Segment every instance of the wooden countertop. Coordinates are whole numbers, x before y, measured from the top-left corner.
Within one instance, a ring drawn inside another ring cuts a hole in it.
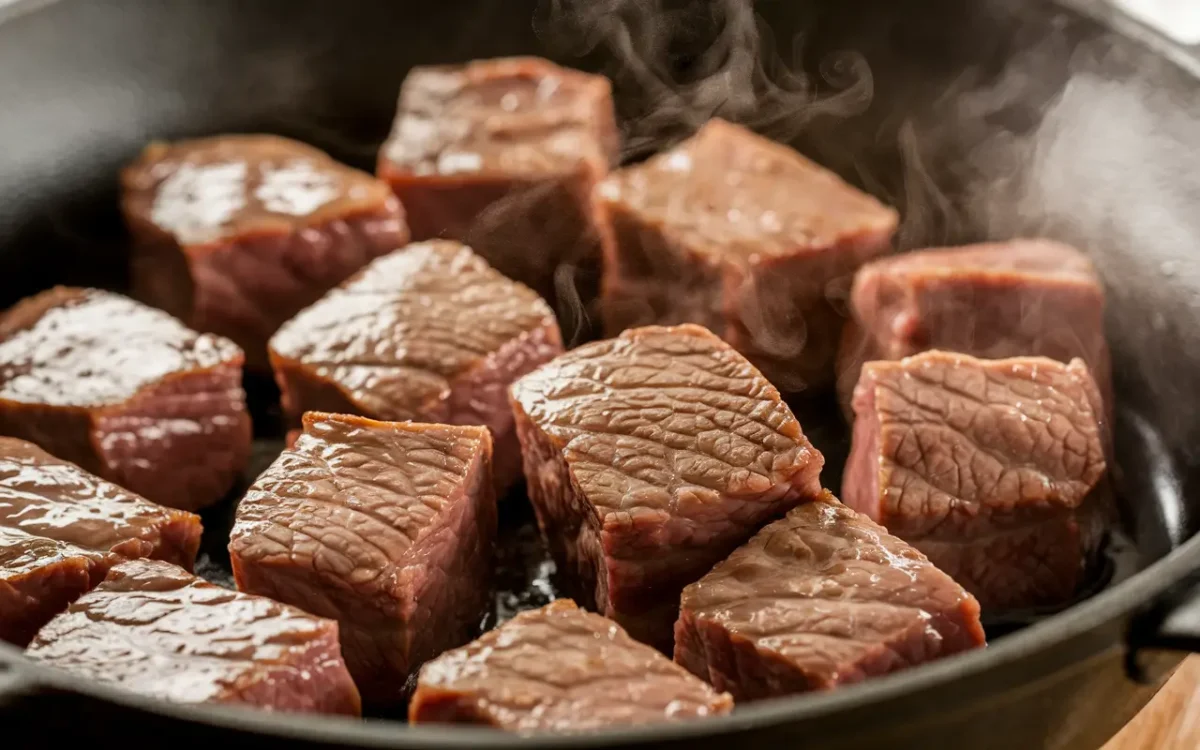
[[[1192,656],[1183,662],[1168,682],[1148,705],[1115,737],[1102,750],[1195,750],[1200,747],[1200,656]]]

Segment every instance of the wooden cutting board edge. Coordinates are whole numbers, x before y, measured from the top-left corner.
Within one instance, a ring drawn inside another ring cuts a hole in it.
[[[1167,683],[1143,710],[1111,740],[1104,746],[1103,750],[1200,750],[1200,656],[1191,656],[1182,663]]]

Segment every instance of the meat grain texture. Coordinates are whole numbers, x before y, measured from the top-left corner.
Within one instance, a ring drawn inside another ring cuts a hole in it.
[[[199,546],[202,528],[198,517],[190,513],[161,507],[44,452],[33,444],[10,438],[0,438],[0,638],[23,646],[39,627],[81,594],[101,581],[110,567],[124,559],[145,557],[163,560],[191,569]]]
[[[1037,356],[985,361],[964,355],[933,351],[894,362],[870,362],[864,368],[852,402],[856,415],[852,451],[844,474],[843,495],[848,503],[908,541],[974,594],[988,611],[1062,605],[1073,598],[1096,554],[1111,507],[1105,456],[1105,413],[1097,386],[1085,364],[1078,358],[1067,364]]]
[[[794,508],[784,519],[771,523],[682,594],[681,616],[676,625],[675,660],[741,702],[846,685],[985,645],[978,602],[919,552],[826,492],[820,499]]]
[[[1066,363],[1078,357],[1089,366],[1111,410],[1110,359],[1104,332],[1105,291],[1093,265],[1083,253],[1065,244],[1039,239],[1018,239],[1013,241],[926,250],[898,255],[869,263],[855,277],[850,298],[853,324],[847,326],[839,359],[839,389],[844,407],[849,415],[849,401],[864,361],[895,360],[933,349],[958,352],[988,359],[1039,355]]]
[[[796,152],[723,120],[713,119],[687,141],[642,163],[614,172],[599,185],[594,196],[607,228],[601,305],[608,335],[639,325],[693,323],[704,325],[735,346],[784,392],[816,388],[833,383],[833,367],[844,316],[837,308],[844,302],[854,271],[863,263],[888,251],[898,214]]]
[[[378,155],[378,172],[408,209],[414,239],[449,238],[469,244],[503,274],[526,284],[557,306],[558,312],[576,314],[580,295],[586,299],[598,273],[599,226],[589,198],[592,190],[618,157],[619,145],[609,80],[562,67],[538,58],[521,57],[473,61],[464,65],[418,66],[410,71],[402,86],[392,133]]]
[[[606,728],[685,720],[728,713],[733,708],[730,697],[714,690],[653,649],[634,640],[612,621],[577,608],[572,601],[560,599],[538,610],[524,612],[465,647],[445,653],[422,668],[410,710],[411,724],[444,723],[485,725],[520,733],[547,732],[570,733],[594,731]]]
[[[222,334],[241,345],[252,369],[266,370],[266,342],[279,325],[374,258],[405,244],[409,236],[402,208],[387,186],[370,175],[335,162],[326,153],[302,143],[270,135],[229,135],[167,143],[153,143],[121,174],[122,210],[134,240],[131,262],[132,285],[135,297],[172,313],[196,330]]]
[[[269,597],[340,622],[342,647],[346,662],[365,700],[381,708],[404,703],[407,678],[425,661],[474,637],[490,597],[490,571],[497,520],[490,473],[491,439],[483,427],[380,422],[352,416],[308,413],[297,443],[260,476],[239,505],[229,547],[234,574],[239,590]]]
[[[0,318],[0,434],[31,440],[52,453],[162,505],[193,511],[221,500],[241,474],[250,454],[251,427],[241,383],[243,354],[231,341],[214,335],[195,333],[167,314],[116,294],[98,290],[58,287],[22,301]]]
[[[68,671],[81,678],[114,685],[123,689],[174,702],[240,704],[265,710],[360,715],[360,697],[339,653],[337,624],[270,600],[219,588],[167,563],[141,560],[122,563],[111,569],[106,580],[43,628],[25,654],[31,659]]]
[[[705,328],[687,325],[636,329],[568,352],[518,381],[511,388],[527,483],[541,530],[558,565],[579,601],[618,622],[635,637],[669,652],[680,592],[765,524],[820,492],[819,473],[824,461],[776,390],[747,360]]]
[[[468,247],[452,241],[435,240],[411,245],[378,259],[284,325],[271,341],[270,355],[286,411],[295,424],[306,410],[351,413],[380,420],[485,425],[491,430],[495,443],[495,479],[500,493],[520,477],[520,456],[507,390],[511,382],[562,352],[562,340],[552,309],[528,287],[503,277]]]

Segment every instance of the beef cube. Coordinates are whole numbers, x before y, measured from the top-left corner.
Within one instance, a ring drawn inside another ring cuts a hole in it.
[[[716,118],[684,143],[643,163],[612,173],[596,190],[596,200],[612,231],[605,248],[602,300],[606,331],[612,335],[627,327],[649,324],[699,323],[718,333],[757,365],[776,386],[788,392],[823,386],[833,381],[833,363],[843,319],[833,304],[844,295],[854,271],[865,261],[888,251],[898,214],[792,150]]]
[[[379,259],[283,326],[271,342],[271,358],[286,410],[296,424],[305,411],[352,413],[380,420],[485,425],[491,429],[495,443],[495,479],[501,492],[520,476],[520,452],[506,390],[515,379],[562,352],[561,336],[551,308],[531,290],[500,275],[468,248],[452,240],[417,243]]]
[[[767,523],[820,492],[821,454],[811,446],[781,395],[747,360],[703,327],[688,325],[672,328],[646,327],[574,349],[515,383],[512,392],[529,493],[548,546],[576,596],[584,605],[617,621],[636,638],[669,652],[680,591]]]
[[[577,733],[619,726],[666,722],[729,713],[733,700],[694,677],[650,647],[637,642],[612,621],[577,608],[571,600],[558,600],[540,609],[525,612],[466,646],[444,654],[423,667],[410,710],[411,724],[446,723],[485,725],[520,733],[544,732]]]
[[[598,226],[590,200],[591,191],[618,156],[619,147],[609,80],[533,58],[507,58],[472,62],[464,65],[416,67],[402,84],[393,131],[379,153],[378,172],[408,209],[414,239],[447,238],[466,242],[503,274],[530,286],[547,299],[555,300],[557,270],[567,288],[572,281],[594,287],[599,254]],[[573,294],[560,300],[560,313],[579,303]]]
[[[867,362],[854,396],[855,423],[852,450],[844,475],[843,492],[846,501],[922,551],[931,561],[973,593],[987,610],[1061,605],[1074,595],[1099,544],[1108,507],[1103,412],[1098,389],[1081,359],[1065,364],[1039,356],[990,361],[932,350],[897,362]]]
[[[75,602],[40,631],[26,653],[30,659],[74,673],[82,679],[106,682],[133,692],[175,702],[237,704],[278,711],[360,715],[360,699],[339,652],[337,624],[267,599],[218,588],[168,563],[142,560],[119,563],[98,587]]]
[[[10,438],[0,438],[0,527],[54,540],[85,550],[101,566],[93,575],[98,581],[109,567],[122,559],[147,557],[166,561],[190,570],[195,560],[202,530],[199,517],[191,513],[161,507],[84,471],[79,467],[50,455],[33,444]]]
[[[56,455],[165,506],[193,510],[212,504],[228,492],[248,462],[252,431],[241,384],[243,354],[230,340],[191,331],[169,315],[116,294],[97,290],[59,287],[22,301],[0,319],[0,434],[31,440]]]
[[[93,585],[93,577],[103,578],[96,556],[70,544],[28,534],[18,529],[0,527],[0,639],[24,648],[40,628]]]
[[[1065,363],[1078,356],[1091,368],[1106,400],[1110,393],[1109,356],[1103,325],[1105,299],[1102,285],[1089,259],[1071,246],[1045,240],[1021,239],[1006,242],[927,250],[894,256],[865,265],[855,277],[850,298],[854,324],[848,328],[839,361],[839,391],[846,411],[863,362],[874,360],[895,360],[931,349],[959,352],[982,358],[1045,356]]]
[[[368,174],[333,161],[326,153],[298,142],[270,135],[230,135],[170,143],[152,143],[122,174],[122,209],[133,238],[132,281],[135,297],[175,314],[193,329],[225,335],[243,347],[253,370],[266,370],[266,342],[279,325],[374,258],[406,243],[409,237],[402,208],[386,184]]]
[[[474,637],[489,599],[490,566],[497,521],[490,475],[491,440],[483,427],[378,422],[359,417],[308,413],[298,442],[261,475],[239,506],[229,548],[238,589],[268,596],[340,622],[342,646],[348,666],[365,699],[382,707],[403,701],[407,678],[425,661]]]
[[[203,531],[198,517],[190,513],[163,508],[88,473],[73,464],[57,459],[29,442],[0,437],[0,639],[24,646],[42,625],[102,579],[111,566],[127,558],[153,557],[192,569]]]
[[[831,689],[984,645],[979,603],[917,551],[826,492],[819,500],[794,508],[785,518],[769,525],[683,593],[680,617],[676,625],[675,660],[741,702],[813,690]]]

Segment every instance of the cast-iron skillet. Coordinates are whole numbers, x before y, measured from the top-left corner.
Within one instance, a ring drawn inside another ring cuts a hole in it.
[[[1123,19],[1044,0],[758,1],[756,25],[741,0],[489,0],[476,2],[380,0],[14,0],[0,6],[0,305],[57,282],[123,286],[124,266],[113,176],[147,139],[247,130],[273,131],[307,140],[368,169],[389,123],[399,82],[411,65],[519,53],[537,53],[614,77],[632,159],[660,147],[717,112],[789,141],[903,210],[902,247],[1040,233],[1073,242],[1090,251],[1106,279],[1118,394],[1116,478],[1125,509],[1124,531],[1109,550],[1116,565],[1102,591],[1056,615],[993,625],[991,647],[836,692],[748,705],[727,718],[572,738],[519,738],[482,730],[421,727],[164,704],[33,666],[10,647],[0,648],[4,747],[88,740],[197,744],[253,742],[255,747],[360,746],[420,748],[558,747],[1097,748],[1147,700],[1179,656],[1162,650],[1200,647],[1200,590],[1192,589],[1200,562],[1198,468],[1200,343],[1200,64],[1188,52]],[[835,469],[845,448],[837,429],[805,424]],[[218,564],[223,519],[209,517],[207,548]]]

